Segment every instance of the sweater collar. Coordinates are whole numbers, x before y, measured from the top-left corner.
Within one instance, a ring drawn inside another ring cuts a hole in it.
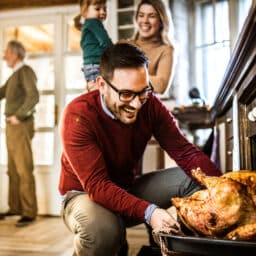
[[[161,37],[156,37],[148,39],[138,38],[136,39],[135,42],[138,46],[148,46],[146,47],[158,46],[162,44],[162,42]]]
[[[100,98],[101,104],[103,110],[107,115],[113,119],[117,120],[115,119],[117,119],[113,114],[107,107],[104,101],[103,97],[104,96],[100,94]]]

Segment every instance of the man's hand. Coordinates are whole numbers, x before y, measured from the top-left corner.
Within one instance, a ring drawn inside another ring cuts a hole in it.
[[[161,251],[163,255],[171,255],[169,250],[166,244],[163,240],[159,234],[160,233],[170,234],[179,235],[183,235],[183,231],[182,233],[179,223],[176,220],[169,212],[165,210],[160,208],[156,208],[151,215],[150,224],[153,229],[153,237],[155,242],[161,247]]]
[[[7,122],[13,125],[16,125],[20,123],[19,119],[17,119],[17,117],[13,115],[6,118],[6,120]]]
[[[179,223],[172,217],[172,215],[165,210],[160,208],[156,208],[153,212],[150,219],[150,224],[153,230],[170,230],[170,232],[178,234],[181,232]]]

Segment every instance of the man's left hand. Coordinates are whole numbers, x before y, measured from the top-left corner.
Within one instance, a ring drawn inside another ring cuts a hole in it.
[[[7,117],[6,120],[7,122],[13,125],[16,125],[20,123],[20,120],[14,115]]]

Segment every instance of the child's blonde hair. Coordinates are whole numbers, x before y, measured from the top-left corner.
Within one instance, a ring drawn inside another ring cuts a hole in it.
[[[79,0],[80,10],[80,14],[76,16],[75,15],[74,22],[74,26],[79,30],[81,30],[82,25],[81,22],[81,17],[83,13],[87,11],[88,7],[91,5],[102,4],[106,4],[107,0]]]
[[[79,1],[80,9],[80,14],[81,14],[85,11],[87,10],[90,5],[102,4],[106,4],[106,1],[108,0],[81,0]]]

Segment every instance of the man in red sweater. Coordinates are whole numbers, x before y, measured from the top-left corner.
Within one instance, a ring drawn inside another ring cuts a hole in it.
[[[117,44],[108,48],[102,55],[100,65],[100,75],[96,80],[100,90],[78,96],[64,110],[60,131],[63,148],[61,173],[59,184],[59,190],[63,198],[63,207],[62,212],[65,224],[75,235],[74,239],[75,255],[80,256],[123,255],[120,250],[125,244],[125,227],[145,222],[149,226],[154,229],[165,227],[178,227],[179,225],[165,209],[170,207],[172,197],[188,196],[200,188],[190,177],[192,168],[200,167],[209,175],[219,176],[221,174],[217,167],[196,147],[189,142],[179,130],[171,113],[153,93],[153,89],[149,81],[147,68],[148,60],[144,53],[138,48],[129,44]],[[180,168],[173,168],[136,176],[138,164],[142,156],[148,142],[153,135],[164,150],[176,161]]]

